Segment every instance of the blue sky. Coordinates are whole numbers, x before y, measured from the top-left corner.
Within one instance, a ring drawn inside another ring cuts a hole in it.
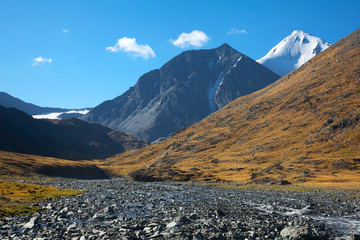
[[[159,68],[172,58],[185,50],[215,48],[226,42],[237,50],[256,60],[262,57],[274,46],[294,30],[299,29],[333,43],[360,27],[360,0],[330,1],[304,0],[300,1],[254,0],[188,1],[136,0],[129,1],[103,0],[0,0],[0,90],[26,101],[42,106],[73,108],[93,107],[104,101],[120,95],[133,85],[141,75],[153,69]]]

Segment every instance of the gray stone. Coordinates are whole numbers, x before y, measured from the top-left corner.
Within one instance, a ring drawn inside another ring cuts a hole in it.
[[[180,223],[185,223],[189,221],[189,219],[185,216],[180,216],[176,218],[175,221],[175,222]]]
[[[285,227],[285,228],[281,230],[280,235],[283,237],[293,237],[295,238],[305,236],[309,234],[309,229],[307,227],[303,226],[288,226],[290,227]]]
[[[166,228],[172,228],[178,225],[178,223],[174,221],[171,222],[166,225]]]
[[[225,213],[220,209],[216,209],[215,212],[216,215],[220,217],[226,216],[225,215]]]
[[[26,229],[30,229],[33,228],[39,221],[39,219],[36,215],[35,217],[31,218],[29,222],[26,223],[26,224],[22,227]]]

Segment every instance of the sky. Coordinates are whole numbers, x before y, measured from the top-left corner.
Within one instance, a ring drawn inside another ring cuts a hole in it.
[[[106,100],[112,99],[122,94],[135,84],[140,76],[151,70],[159,68],[174,57],[184,51],[194,49],[211,49],[227,43],[240,52],[256,60],[263,56],[284,38],[295,30],[302,30],[333,44],[360,27],[360,0],[304,0],[300,1],[278,0],[199,0],[195,1],[141,0],[0,0],[0,90],[28,102],[45,107],[79,108],[94,107]]]

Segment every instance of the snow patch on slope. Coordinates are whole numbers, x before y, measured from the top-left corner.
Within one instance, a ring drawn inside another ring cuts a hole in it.
[[[311,35],[301,30],[296,30],[290,35],[284,39],[267,53],[263,58],[257,60],[257,62],[267,67],[279,75],[283,76],[292,71],[295,70],[322,51],[329,47],[331,44],[317,37]]]
[[[60,116],[62,114],[79,114],[83,115],[87,114],[90,110],[86,109],[84,110],[72,110],[65,112],[57,112],[45,114],[39,115],[33,115],[32,117],[36,119],[61,119]]]
[[[215,96],[218,90],[218,89],[222,82],[225,76],[224,73],[224,71],[222,71],[219,75],[215,83],[211,87],[211,82],[210,80],[208,91],[208,97],[209,105],[211,112],[215,112],[217,109],[217,107],[215,103]]]
[[[242,56],[240,56],[237,60],[235,64],[234,63],[233,68],[235,68],[240,60],[242,59]]]

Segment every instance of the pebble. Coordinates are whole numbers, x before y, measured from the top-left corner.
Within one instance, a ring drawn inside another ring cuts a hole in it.
[[[171,222],[166,225],[166,228],[172,228],[176,226],[177,225],[179,225],[174,221]]]

